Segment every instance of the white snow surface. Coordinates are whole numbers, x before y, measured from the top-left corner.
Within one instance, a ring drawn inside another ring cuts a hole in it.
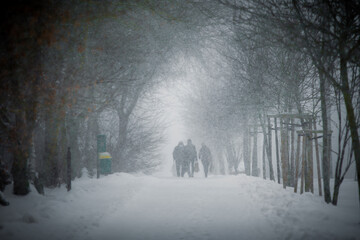
[[[242,175],[232,176],[210,176],[206,180],[200,173],[193,178],[173,178],[170,173],[150,176],[139,174],[133,175],[122,173],[115,173],[98,179],[85,177],[75,180],[72,184],[72,190],[67,192],[65,186],[54,189],[46,189],[45,196],[39,195],[33,187],[31,193],[24,197],[12,195],[10,186],[4,194],[11,203],[9,207],[0,207],[0,240],[15,239],[64,239],[68,240],[75,239],[94,240],[99,239],[205,239],[360,239],[360,224],[356,182],[347,179],[343,184],[338,207],[327,204],[317,194],[306,193],[301,195],[293,193],[293,188],[283,189],[281,185],[269,180]]]

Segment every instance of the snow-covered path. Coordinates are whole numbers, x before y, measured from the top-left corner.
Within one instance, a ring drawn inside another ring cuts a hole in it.
[[[98,236],[111,235],[110,239],[114,239],[121,234],[126,239],[240,239],[249,239],[250,235],[253,239],[259,239],[270,233],[273,235],[273,231],[267,221],[263,216],[260,209],[256,209],[251,194],[249,197],[244,190],[240,190],[241,186],[238,178],[227,178],[193,179],[159,179],[153,178],[146,182],[146,186],[129,202],[116,213],[106,216],[102,222],[105,226],[97,234]],[[264,226],[259,229],[258,225]]]
[[[360,239],[359,208],[346,206],[336,207],[325,204],[321,198],[309,193],[301,195],[294,194],[291,189],[283,190],[282,186],[270,181],[243,175],[233,176],[211,176],[207,179],[201,177],[177,179],[172,177],[136,176],[125,174],[113,174],[99,180],[84,178],[75,181],[71,192],[67,193],[64,188],[49,190],[46,196],[40,196],[33,192],[25,199],[10,195],[11,206],[7,208],[0,208],[0,239],[31,239],[156,239],[160,240],[165,239]]]

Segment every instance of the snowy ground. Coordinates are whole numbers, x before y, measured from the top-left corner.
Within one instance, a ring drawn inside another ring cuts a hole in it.
[[[360,239],[360,212],[357,200],[356,183],[349,180],[344,183],[338,207],[325,204],[321,198],[312,194],[294,194],[291,188],[284,190],[282,186],[270,181],[243,175],[233,176],[210,176],[207,180],[199,175],[194,178],[178,179],[165,174],[152,176],[121,174],[117,173],[98,179],[81,178],[73,182],[73,189],[68,193],[64,187],[47,191],[45,196],[38,195],[35,190],[26,197],[18,197],[11,194],[9,187],[5,194],[11,203],[10,207],[0,207],[0,240],[15,239],[84,239],[88,240],[95,239],[228,239]]]

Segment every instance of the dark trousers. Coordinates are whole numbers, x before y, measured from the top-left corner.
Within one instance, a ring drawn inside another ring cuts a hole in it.
[[[181,167],[181,163],[179,161],[175,161],[176,167],[177,177],[180,177],[181,171],[180,173]]]
[[[189,165],[187,164],[182,164],[181,169],[181,177],[184,177],[185,173],[187,172],[190,177],[189,169]]]
[[[194,177],[194,161],[191,161],[190,164],[190,175],[189,173],[190,177]]]
[[[204,168],[205,176],[206,178],[208,176],[209,164],[203,164]]]

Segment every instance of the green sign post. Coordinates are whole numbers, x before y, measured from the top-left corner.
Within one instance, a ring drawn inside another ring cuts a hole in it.
[[[104,152],[106,152],[106,136],[104,135],[98,135],[97,138],[97,178],[101,177],[100,176],[99,155],[99,153]]]

